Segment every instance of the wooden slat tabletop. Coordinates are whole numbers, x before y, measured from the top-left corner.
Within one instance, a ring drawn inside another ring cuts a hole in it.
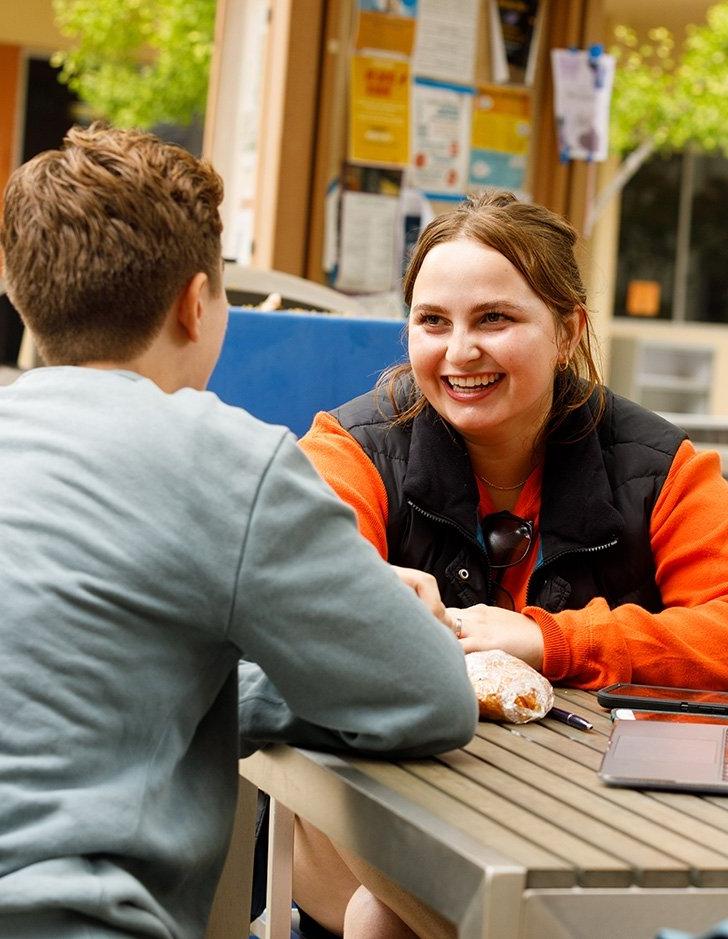
[[[440,819],[465,832],[485,845],[495,848],[513,861],[529,869],[533,882],[541,887],[572,887],[577,883],[573,864],[535,843],[528,837],[507,827],[476,808],[462,803],[429,782],[421,779],[409,770],[416,764],[404,763],[398,764],[362,760],[351,761],[356,768],[435,814]]]
[[[611,731],[611,719],[591,693],[569,689],[556,689],[556,704],[588,718],[595,728],[589,733],[549,719],[522,725],[503,725],[481,721],[475,737],[466,747],[431,760],[395,763],[356,761],[357,768],[432,811],[446,821],[526,868],[528,887],[596,887],[625,888],[633,885],[647,888],[728,887],[728,798],[608,787],[596,775]]]

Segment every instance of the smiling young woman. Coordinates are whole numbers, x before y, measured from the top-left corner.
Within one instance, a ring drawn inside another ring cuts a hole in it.
[[[404,279],[404,296],[410,308],[409,361],[388,371],[372,391],[317,419],[300,444],[324,477],[357,514],[360,531],[390,563],[433,575],[465,652],[501,648],[539,669],[554,683],[590,689],[621,681],[689,687],[728,686],[728,489],[716,454],[697,453],[683,432],[656,415],[616,395],[602,384],[594,361],[586,295],[574,254],[576,235],[570,224],[541,206],[520,202],[510,193],[492,190],[433,220],[420,236]],[[368,904],[358,889],[352,901],[370,934],[390,939],[404,935],[382,911],[382,903],[417,936],[448,935],[421,917],[425,908],[371,880],[366,885],[378,900]],[[313,891],[299,897],[305,910],[342,930],[342,917],[326,915],[336,894],[335,851],[316,841],[316,851],[301,859],[310,882],[326,867],[327,902],[321,904]],[[339,910],[351,894],[351,864],[338,896]]]
[[[435,245],[424,257],[413,285],[409,332],[409,358],[415,383],[430,405],[464,438],[475,474],[492,481],[493,489],[512,490],[515,480],[526,479],[541,454],[536,441],[551,412],[555,369],[559,359],[569,359],[573,345],[579,340],[582,322],[576,308],[558,325],[546,303],[532,289],[509,260],[500,253],[467,236]]]

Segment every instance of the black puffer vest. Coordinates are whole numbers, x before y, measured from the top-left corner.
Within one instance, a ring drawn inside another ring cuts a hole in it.
[[[582,431],[591,425],[591,402],[572,414],[546,448],[540,517],[541,559],[528,584],[527,602],[553,612],[584,607],[594,597],[605,597],[611,607],[632,602],[654,613],[663,609],[650,543],[650,516],[685,433],[654,414],[607,390],[605,411],[597,429]],[[463,439],[430,406],[404,427],[391,424],[393,409],[384,392],[375,391],[359,396],[331,413],[357,440],[378,469],[386,487],[389,509],[387,536],[391,563],[427,571],[436,577],[445,605],[461,607],[494,601],[488,561],[475,533],[478,522],[478,492]]]

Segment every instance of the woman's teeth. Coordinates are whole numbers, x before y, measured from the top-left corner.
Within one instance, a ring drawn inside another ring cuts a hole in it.
[[[447,380],[451,387],[456,390],[475,389],[480,389],[494,383],[502,376],[499,372],[491,375],[481,376],[448,376]]]

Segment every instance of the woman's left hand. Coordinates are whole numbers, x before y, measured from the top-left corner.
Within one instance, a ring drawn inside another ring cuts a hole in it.
[[[465,653],[498,649],[502,650],[521,659],[536,669],[541,670],[543,665],[544,645],[542,632],[534,620],[522,614],[494,606],[479,604],[465,609],[447,608],[447,614],[456,624],[455,630]]]

